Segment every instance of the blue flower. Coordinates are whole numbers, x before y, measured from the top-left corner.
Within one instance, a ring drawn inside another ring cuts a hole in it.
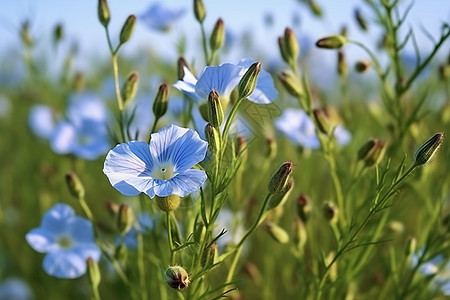
[[[191,168],[205,158],[207,147],[207,142],[203,141],[195,130],[179,127],[172,124],[152,134],[150,144],[138,140],[120,144],[108,152],[104,165],[103,171],[107,176],[111,184],[121,193],[128,196],[134,196],[143,192],[152,198],[156,195],[162,197],[174,194],[183,197],[199,189],[206,180],[206,173],[201,170]]]
[[[175,22],[182,17],[185,12],[185,8],[172,8],[167,6],[163,3],[156,2],[151,5],[143,14],[139,16],[139,20],[149,27],[149,28],[162,31],[169,30],[171,25]]]
[[[444,295],[450,296],[450,262],[444,258],[444,256],[440,254],[425,262],[420,265],[419,270],[420,273],[425,276],[434,276],[430,283],[435,290],[437,288],[441,290]],[[416,254],[412,255],[411,262],[413,267],[417,266],[419,261],[419,257],[423,256],[423,248]]]
[[[139,233],[144,234],[150,231],[153,227],[153,223],[154,223],[151,217],[148,213],[140,213],[137,217],[137,226],[133,226],[123,237],[122,235],[116,240],[117,244],[125,244],[128,249],[136,249],[137,247],[137,234]]]
[[[29,300],[33,299],[32,291],[28,284],[23,280],[19,278],[11,277],[0,282],[0,300]]]
[[[54,112],[50,106],[44,105],[34,105],[30,110],[28,117],[28,123],[30,127],[34,134],[41,138],[46,139],[50,138],[55,126],[55,119]]]
[[[86,260],[91,257],[95,262],[100,259],[101,252],[94,240],[94,236],[92,224],[89,220],[76,216],[73,209],[68,205],[59,203],[54,205],[50,210],[46,212],[39,227],[32,230],[26,234],[26,239],[30,246],[36,251],[42,253],[47,253],[43,262],[43,268],[49,275],[60,278],[76,278],[82,276],[87,270]]]
[[[303,110],[289,108],[284,110],[282,115],[274,122],[276,128],[290,139],[294,143],[309,149],[317,149],[320,147],[320,143],[315,131],[315,126],[313,122]],[[342,125],[338,125],[335,129],[334,136],[339,145],[346,145],[351,139],[351,135]]]
[[[198,80],[195,77],[185,66],[183,80],[178,80],[173,86],[184,93],[191,98],[196,101],[206,100],[212,89],[216,90],[222,98],[229,99],[231,92],[238,84],[242,77],[254,61],[250,59],[244,59],[237,65],[227,63],[217,66],[207,66],[203,71]],[[276,97],[278,93],[276,90],[271,76],[268,72],[261,70],[255,90],[248,98],[251,101],[260,104],[267,104],[272,102]]]

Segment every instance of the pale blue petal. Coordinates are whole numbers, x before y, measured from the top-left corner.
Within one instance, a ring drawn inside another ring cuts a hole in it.
[[[144,13],[139,16],[139,20],[149,27],[149,28],[159,30],[163,30],[167,29],[175,22],[181,17],[182,17],[185,12],[185,8],[172,8],[168,6],[163,3],[156,2],[151,5]]]
[[[84,119],[80,125],[77,129],[76,136],[73,147],[72,153],[77,156],[86,159],[95,159],[107,152],[110,148],[110,143],[109,136],[105,123],[87,119]]]
[[[183,172],[203,160],[206,154],[207,146],[207,142],[203,141],[195,131],[177,126],[173,124],[162,129],[156,133],[152,134],[150,144],[150,148],[151,156],[161,163],[169,162],[174,165],[174,172],[178,173]]]
[[[339,145],[344,145],[348,144],[351,140],[352,137],[349,131],[346,130],[342,125],[338,125],[335,129],[334,134],[334,136],[336,140]]]
[[[54,152],[61,154],[67,154],[71,153],[75,144],[76,134],[76,128],[72,124],[65,121],[60,121],[53,132],[50,139],[50,145]]]
[[[275,120],[274,124],[277,129],[288,137],[292,142],[302,146],[306,148],[312,149],[316,149],[320,147],[320,143],[317,136],[315,132],[315,127],[313,122],[303,110],[299,109],[291,109],[289,108],[284,110],[283,114],[279,118]]]
[[[56,242],[55,235],[41,228],[35,228],[26,234],[26,239],[29,245],[36,251],[41,253],[52,252],[60,248]]]
[[[68,232],[68,221],[76,215],[72,207],[66,204],[58,203],[53,206],[44,214],[40,227],[44,230],[55,236]]]
[[[200,96],[196,94],[195,88],[197,81],[197,80],[194,75],[190,72],[188,68],[184,67],[184,71],[185,75],[184,74],[183,80],[179,80],[172,85],[174,87],[185,94],[192,99],[196,101],[202,100]]]
[[[164,181],[162,180],[158,180],[160,184],[155,186],[152,190],[146,192],[152,199],[156,195],[162,197],[168,196],[174,194],[183,197],[197,190],[202,186],[205,181],[207,177],[205,172],[201,170],[193,169],[189,169],[182,173],[177,175],[169,180]]]
[[[28,122],[31,129],[36,136],[46,139],[50,138],[55,126],[55,122],[54,113],[51,107],[44,105],[34,105],[30,110],[28,118]]]
[[[219,94],[221,96],[228,99],[232,91],[238,84],[242,76],[241,73],[242,68],[238,66],[231,64],[227,63],[220,66],[209,66],[205,68],[200,77],[195,87],[196,94],[202,99],[206,100],[209,94],[212,90],[216,90]]]
[[[69,220],[67,225],[68,227],[68,232],[70,236],[71,236],[74,243],[92,243],[94,240],[94,236],[93,227],[91,221],[88,220],[82,217],[74,216]]]
[[[69,99],[69,105],[67,109],[67,116],[70,122],[80,127],[84,120],[89,120],[98,122],[103,123],[107,121],[108,117],[108,112],[106,107],[104,103],[97,97],[93,94],[89,93],[80,93],[72,95]]]
[[[95,262],[99,261],[101,255],[101,251],[97,244],[94,242],[85,242],[87,243],[83,243],[75,244],[71,250],[71,252],[76,254],[82,258],[85,262],[88,258],[92,258]]]
[[[43,263],[43,267],[46,272],[50,275],[59,278],[66,278],[68,279],[77,278],[85,274],[86,270],[86,262],[83,257],[71,251],[55,251],[57,252],[48,253],[45,257]]]
[[[23,280],[19,278],[13,277],[5,279],[0,283],[0,300],[32,300],[34,297],[31,289],[27,283]]]
[[[153,167],[153,160],[150,154],[149,146],[146,142],[132,141],[131,142],[119,144],[116,147],[109,151],[105,160],[103,171],[108,178],[111,184],[124,195],[133,196],[149,188],[152,182],[151,171]]]

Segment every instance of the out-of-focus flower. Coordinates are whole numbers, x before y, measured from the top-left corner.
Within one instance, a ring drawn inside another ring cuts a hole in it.
[[[179,19],[183,16],[185,12],[185,8],[173,8],[168,6],[164,3],[160,2],[156,2],[151,4],[149,8],[142,14],[138,17],[140,22],[152,29],[163,31],[169,30],[172,25]]]
[[[74,210],[68,205],[59,203],[54,205],[50,210],[46,212],[41,222],[40,227],[33,229],[26,234],[26,239],[30,246],[36,251],[42,253],[47,253],[43,262],[43,268],[49,275],[60,278],[76,278],[81,276],[86,272],[87,266],[86,261],[89,257],[97,262],[100,258],[101,252],[94,239],[94,234],[92,224],[89,220],[76,216]]]
[[[11,277],[0,282],[0,300],[29,300],[33,299],[33,294],[31,289],[27,283],[23,280],[19,278]]]
[[[206,180],[206,173],[201,170],[191,168],[205,158],[207,147],[207,142],[203,141],[195,130],[179,127],[172,124],[152,134],[150,144],[138,140],[120,144],[108,152],[104,165],[103,171],[107,176],[113,186],[121,193],[128,196],[134,196],[143,192],[152,198],[156,195],[160,197],[168,196],[173,194],[183,197],[199,189]]]
[[[34,105],[30,110],[28,117],[28,122],[30,127],[34,134],[41,138],[46,139],[50,138],[55,126],[55,113],[52,108],[46,105]]]
[[[224,228],[227,232],[220,237],[217,241],[219,248],[224,249],[227,245],[232,244],[237,245],[245,234],[245,230],[242,224],[244,223],[243,215],[242,213],[234,214],[230,209],[224,208],[220,212],[216,221],[216,225],[214,229],[214,235],[218,235]]]
[[[242,60],[236,65],[230,63],[226,63],[219,66],[207,66],[201,74],[198,80],[195,77],[187,68],[184,68],[185,74],[182,80],[177,81],[173,86],[194,100],[199,101],[206,100],[209,94],[212,90],[216,90],[219,94],[221,98],[228,99],[233,89],[238,85],[240,80],[254,60],[246,58]],[[267,104],[272,102],[276,97],[278,93],[275,88],[272,77],[268,72],[261,70],[256,87],[252,94],[247,98],[251,101],[260,104]]]
[[[450,296],[450,262],[444,256],[440,254],[425,262],[419,267],[419,271],[422,275],[427,276],[433,276],[431,283],[431,287],[434,289],[440,289],[444,295]],[[419,262],[419,258],[423,255],[423,248],[418,253],[411,256],[411,263],[413,267],[416,267]]]
[[[10,101],[5,97],[6,96],[0,95],[0,118],[3,118],[8,116],[11,110],[11,106]]]
[[[149,231],[153,228],[153,221],[151,217],[148,213],[140,213],[137,217],[137,225],[132,227],[125,235],[119,237],[117,241],[115,241],[119,244],[125,244],[128,249],[136,249],[137,247],[137,234],[140,233],[144,234],[145,233]]]
[[[313,122],[303,110],[289,108],[284,110],[283,114],[275,120],[275,127],[286,136],[294,143],[310,149],[317,149],[320,147],[320,143],[315,131],[315,126]],[[341,125],[337,125],[334,131],[334,136],[339,145],[345,145],[351,141],[351,134]]]

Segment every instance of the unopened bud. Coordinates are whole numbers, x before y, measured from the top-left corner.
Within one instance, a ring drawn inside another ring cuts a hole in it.
[[[316,122],[318,129],[323,133],[327,135],[330,135],[333,129],[333,125],[331,120],[328,117],[324,109],[315,108],[313,111],[314,118]]]
[[[72,195],[73,196],[79,199],[80,199],[84,198],[85,192],[83,184],[81,182],[78,177],[75,173],[67,173],[65,176],[66,182],[68,186],[69,191]]]
[[[247,97],[252,94],[256,86],[258,77],[260,73],[261,69],[261,63],[259,62],[254,62],[248,69],[239,82],[238,87],[239,94],[239,98],[242,99]]]
[[[326,220],[327,220],[331,223],[335,223],[337,221],[338,217],[338,209],[335,205],[335,204],[330,202],[326,202],[323,206],[323,214]]]
[[[215,25],[211,34],[210,41],[210,47],[212,51],[216,51],[222,47],[224,43],[225,37],[225,29],[223,19],[219,18]]]
[[[101,24],[105,27],[107,27],[109,23],[110,19],[110,13],[107,2],[106,0],[99,0],[98,3],[98,17]]]
[[[123,44],[127,42],[130,38],[134,29],[136,21],[136,16],[134,15],[130,15],[125,22],[121,30],[120,35],[120,44]]]
[[[359,73],[363,73],[365,72],[371,67],[372,63],[370,60],[360,60],[355,63],[355,71]]]
[[[338,75],[344,77],[348,75],[348,66],[346,60],[345,55],[342,51],[338,51],[337,68]]]
[[[347,39],[344,36],[340,35],[333,35],[335,36],[330,36],[319,39],[316,43],[316,46],[320,48],[329,49],[338,49],[342,47],[347,43]]]
[[[208,143],[208,149],[213,155],[217,155],[219,154],[220,146],[220,134],[219,130],[215,128],[209,123],[205,126],[205,136]]]
[[[224,118],[224,116],[221,104],[219,97],[219,95],[216,90],[211,90],[211,92],[209,93],[207,105],[208,105],[208,118],[211,125],[217,129],[219,129],[223,122]]]
[[[282,56],[283,60],[287,63],[289,63],[289,55],[286,48],[286,43],[284,37],[278,37],[278,44],[281,56]]]
[[[20,33],[22,42],[25,46],[30,47],[33,45],[33,41],[31,37],[30,30],[30,22],[27,20],[21,24],[21,26]]]
[[[203,22],[205,18],[206,14],[205,8],[202,0],[194,0],[194,13],[196,18],[199,23],[203,23]]]
[[[311,202],[308,196],[303,194],[301,194],[297,199],[296,204],[297,210],[297,214],[301,220],[305,223],[306,223],[309,218],[311,211]]]
[[[308,0],[308,5],[310,8],[313,14],[317,17],[322,17],[323,13],[323,12],[319,4],[314,0]]]
[[[89,277],[89,280],[91,284],[91,286],[97,288],[101,280],[101,275],[98,264],[95,260],[90,257],[88,257],[87,262],[86,260]]]
[[[295,34],[291,28],[286,28],[284,34],[284,42],[287,54],[289,55],[290,61],[294,62],[297,60],[300,50],[298,42],[296,37]]]
[[[286,89],[289,94],[295,97],[299,97],[303,95],[304,93],[303,89],[302,84],[297,76],[294,75],[291,71],[287,70],[288,71],[282,71],[278,76],[281,82]]]
[[[405,255],[408,257],[416,252],[417,241],[415,237],[409,237],[406,242],[405,251]]]
[[[297,216],[294,220],[294,235],[293,239],[296,246],[299,251],[303,251],[303,249],[307,241],[307,232],[305,227],[305,223],[299,218]]]
[[[180,204],[181,200],[181,197],[177,195],[173,194],[168,196],[163,197],[155,196],[155,199],[157,204],[160,209],[167,212],[172,211],[178,208]]]
[[[268,187],[269,193],[273,194],[278,192],[282,192],[284,189],[288,181],[290,173],[292,172],[293,168],[293,163],[291,162],[284,162],[272,176],[269,182]]]
[[[182,290],[188,287],[190,283],[189,276],[187,272],[183,267],[179,266],[170,266],[165,272],[165,276],[166,282],[170,287],[175,289]]]
[[[119,211],[119,205],[113,202],[109,201],[106,204],[106,208],[108,212],[112,217],[116,217]]]
[[[430,161],[436,153],[443,141],[444,135],[443,133],[437,133],[433,136],[422,145],[418,148],[414,154],[414,163],[417,167],[418,166],[422,165]]]
[[[137,91],[138,85],[138,81],[139,77],[137,72],[133,72],[128,75],[128,76],[122,88],[121,95],[122,93],[122,99],[125,105],[131,100],[135,97]]]
[[[177,63],[177,79],[179,80],[183,80],[185,73],[184,69],[185,67],[188,68],[188,66],[186,60],[183,58],[185,57],[179,57]]]
[[[63,37],[63,25],[60,23],[54,27],[53,34],[53,40],[54,44],[57,44]]]
[[[133,225],[134,221],[134,215],[132,209],[126,204],[121,204],[119,208],[118,214],[117,217],[117,226],[118,230],[121,234],[125,234],[130,230]]]
[[[358,160],[362,160],[365,164],[366,166],[370,166],[378,164],[383,158],[387,147],[387,145],[386,141],[382,140],[374,139],[372,139],[368,141],[358,150],[357,156]]]
[[[264,227],[271,237],[276,241],[282,244],[289,242],[289,236],[287,232],[282,228],[276,224],[271,222],[268,222],[267,224],[266,222]]]
[[[166,83],[162,83],[159,87],[158,92],[155,98],[153,105],[153,112],[156,119],[160,118],[166,113],[168,105],[168,87]]]
[[[360,29],[364,31],[367,31],[368,29],[367,23],[363,16],[362,16],[361,12],[357,7],[354,12],[354,15],[358,25],[359,25]]]
[[[126,244],[124,243],[122,243],[115,247],[114,258],[119,261],[119,262],[124,263],[127,261],[128,257],[128,249]]]
[[[267,149],[266,154],[266,158],[271,159],[272,159],[276,156],[277,152],[277,144],[274,138],[272,137],[267,137],[266,140]]]
[[[281,191],[273,193],[270,197],[267,206],[267,210],[273,209],[278,207],[282,207],[287,200],[294,183],[292,179],[288,179],[287,183],[285,185],[282,189]]]

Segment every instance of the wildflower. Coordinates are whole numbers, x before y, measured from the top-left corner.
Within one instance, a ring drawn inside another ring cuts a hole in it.
[[[95,261],[99,261],[101,252],[94,240],[94,236],[92,224],[89,220],[76,216],[74,210],[68,205],[59,203],[53,206],[50,210],[46,212],[42,220],[40,227],[33,229],[26,234],[26,240],[33,249],[41,253],[47,253],[43,262],[43,268],[49,275],[60,278],[76,278],[81,276],[87,271],[86,259],[91,258]]]
[[[152,134],[150,144],[138,141],[134,141],[119,144],[107,154],[103,171],[107,176],[113,186],[121,193],[128,196],[134,196],[143,192],[151,198],[156,196],[163,197],[174,194],[183,197],[199,189],[207,178],[204,171],[191,168],[205,158],[207,147],[207,142],[201,140],[197,132],[191,129],[182,128],[172,124]]]
[[[119,236],[116,241],[117,245],[125,244],[128,249],[137,249],[137,236],[139,233],[144,234],[150,231],[153,227],[154,222],[151,217],[148,213],[139,213],[136,218],[136,224],[131,227],[131,229],[126,232],[126,234]]]
[[[445,296],[450,296],[450,262],[441,254],[435,256],[429,260],[421,264],[419,268],[419,272],[424,276],[433,276],[431,280],[431,287],[434,289],[440,289]],[[417,253],[412,255],[411,260],[412,267],[417,266],[420,258],[423,254],[424,249],[420,249]]]
[[[28,117],[28,122],[29,126],[35,135],[39,137],[44,139],[48,139],[51,135],[55,126],[55,119],[53,110],[49,106],[45,105],[34,105],[30,110]]]
[[[284,134],[294,143],[310,149],[317,149],[320,147],[320,143],[315,131],[315,126],[313,122],[303,110],[287,108],[279,118],[275,120],[275,127]],[[334,136],[338,144],[343,145],[347,144],[350,141],[351,137],[350,133],[341,125],[337,125],[334,130]]]
[[[165,5],[164,3],[156,2],[151,5],[144,13],[139,16],[139,20],[150,28],[155,30],[164,31],[169,30],[172,25],[179,19],[183,16],[185,12],[185,8],[173,8]]]
[[[207,66],[200,75],[198,81],[195,77],[185,66],[184,70],[185,74],[182,80],[178,80],[173,86],[184,93],[191,98],[196,101],[206,100],[211,90],[216,90],[222,99],[229,99],[232,91],[238,85],[240,80],[249,68],[255,62],[251,59],[243,59],[236,65],[230,63],[226,63],[219,66]],[[275,88],[271,75],[262,68],[256,84],[255,90],[247,97],[251,101],[260,104],[267,104],[272,102],[276,97],[278,93]]]
[[[12,300],[10,299],[19,300],[30,300],[34,298],[31,289],[27,283],[23,280],[19,278],[13,277],[9,277],[0,282],[0,300]]]

